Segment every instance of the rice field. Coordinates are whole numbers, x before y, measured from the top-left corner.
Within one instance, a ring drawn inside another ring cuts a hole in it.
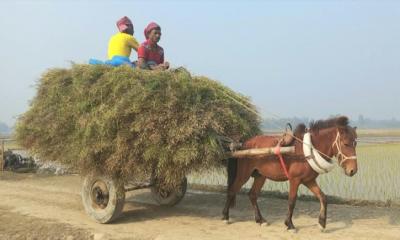
[[[354,177],[349,177],[344,174],[343,169],[338,166],[330,173],[319,176],[317,180],[324,192],[329,195],[339,197],[348,200],[361,200],[374,201],[393,202],[400,203],[400,143],[386,143],[384,144],[361,144],[357,147],[358,165],[358,172]],[[226,179],[225,170],[222,170],[204,174],[194,174],[189,177],[189,182],[193,184],[226,186]],[[280,183],[267,180],[262,191],[271,191],[288,192],[288,182]],[[313,195],[306,187],[301,186],[299,190],[299,195]],[[250,188],[252,183],[252,177],[245,186],[245,188]]]

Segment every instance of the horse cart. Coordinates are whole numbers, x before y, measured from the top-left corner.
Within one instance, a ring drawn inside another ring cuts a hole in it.
[[[84,207],[88,215],[92,217],[96,221],[100,223],[110,223],[119,217],[122,211],[125,201],[125,193],[131,191],[148,188],[151,188],[151,194],[156,203],[162,206],[173,206],[179,203],[185,195],[187,188],[187,177],[183,178],[174,190],[169,190],[163,189],[155,177],[150,177],[150,180],[146,183],[136,183],[125,185],[120,179],[107,177],[107,176],[92,174],[84,177],[81,194]],[[239,157],[260,155],[269,155],[276,154],[278,149],[281,154],[294,153],[294,147],[284,147],[262,148],[239,150],[233,150],[235,146],[231,145],[230,148],[232,150],[226,153],[227,158],[234,157]]]

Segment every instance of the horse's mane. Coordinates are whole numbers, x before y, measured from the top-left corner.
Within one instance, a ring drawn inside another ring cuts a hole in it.
[[[309,129],[312,131],[317,131],[328,128],[335,127],[347,127],[349,123],[349,121],[348,117],[344,116],[338,116],[340,117],[335,117],[325,120],[312,121],[309,126]]]

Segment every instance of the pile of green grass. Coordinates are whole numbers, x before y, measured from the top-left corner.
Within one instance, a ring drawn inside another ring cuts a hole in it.
[[[95,172],[126,180],[146,178],[153,174],[167,186],[171,187],[192,171],[200,171],[220,166],[224,151],[218,142],[218,136],[224,136],[236,140],[242,140],[259,133],[260,120],[257,116],[255,108],[246,97],[238,94],[217,82],[204,77],[191,76],[189,72],[182,68],[168,71],[154,71],[138,70],[127,67],[119,67],[80,65],[74,65],[69,69],[52,69],[46,72],[39,81],[37,95],[33,100],[29,109],[18,121],[16,128],[16,137],[20,145],[28,149],[42,159],[70,165],[84,174]]]

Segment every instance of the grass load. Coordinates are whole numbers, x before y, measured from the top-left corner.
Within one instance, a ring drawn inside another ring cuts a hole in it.
[[[75,168],[83,175],[94,172],[119,178],[125,181],[145,179],[152,175],[163,181],[167,187],[171,187],[192,171],[201,171],[221,166],[225,152],[219,143],[219,135],[239,141],[259,133],[260,120],[257,116],[255,108],[247,98],[234,92],[217,82],[204,77],[193,76],[183,68],[166,71],[150,71],[133,69],[129,67],[113,67],[97,65],[74,65],[69,69],[52,69],[43,74],[38,84],[37,94],[31,103],[30,109],[18,119],[16,130],[16,137],[19,143],[41,159],[66,164]]]

